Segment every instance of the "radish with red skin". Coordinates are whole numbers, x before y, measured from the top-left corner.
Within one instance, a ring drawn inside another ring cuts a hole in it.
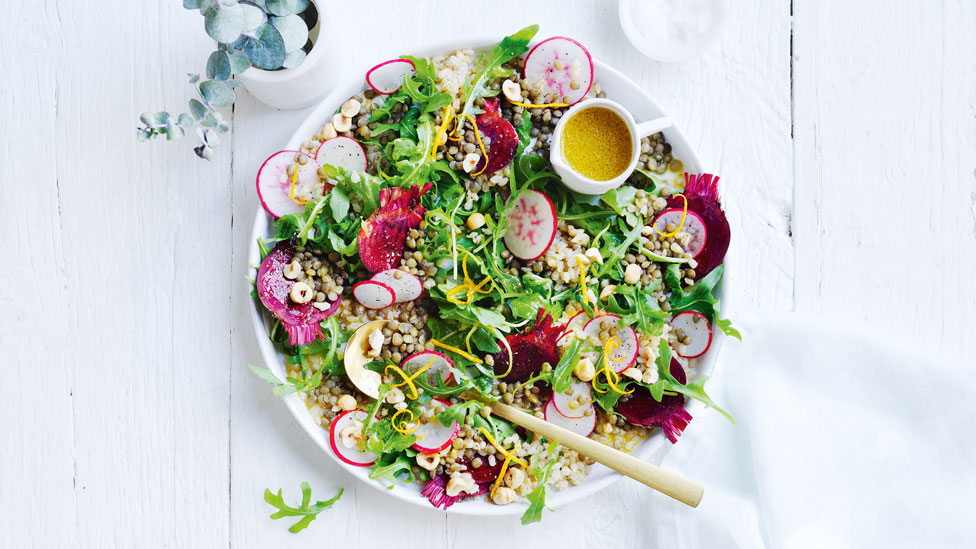
[[[529,190],[518,196],[507,216],[508,228],[503,238],[507,249],[515,256],[520,259],[530,261],[541,257],[550,247],[554,239],[557,229],[557,215],[555,207],[549,197],[539,191]]]
[[[361,144],[354,139],[344,136],[339,136],[325,140],[319,147],[315,154],[315,160],[320,166],[329,165],[341,168],[351,172],[365,172],[368,167],[367,156]]]
[[[419,439],[411,447],[421,453],[429,455],[436,454],[447,449],[458,436],[460,429],[459,423],[455,421],[448,427],[443,426],[435,416],[428,423],[420,425],[420,427],[412,433]],[[450,403],[441,399],[433,398],[447,408],[451,407]]]
[[[423,187],[412,186],[408,189],[398,187],[381,189],[379,195],[380,207],[371,214],[369,218],[363,221],[358,236],[358,245],[359,253],[365,267],[371,272],[375,273],[398,267],[403,256],[407,235],[411,229],[417,229],[424,218],[426,210],[420,203],[421,196],[434,186],[428,182]]]
[[[445,384],[449,383],[454,380],[454,375],[449,368],[455,366],[452,360],[442,353],[435,351],[423,351],[413,354],[404,359],[400,366],[402,370],[411,374],[425,367],[433,359],[434,363],[425,371],[428,383],[433,384],[436,378],[436,374],[440,372],[441,382]]]
[[[400,89],[406,76],[412,76],[415,72],[414,63],[406,59],[394,59],[379,64],[371,68],[366,74],[366,82],[375,92],[384,95],[389,95],[394,93]]]
[[[702,250],[696,255],[695,279],[699,280],[723,262],[730,243],[731,234],[730,227],[719,200],[717,185],[720,178],[711,174],[685,175],[686,183],[684,194],[688,202],[687,206],[689,213],[694,212],[701,220],[707,231],[707,239]],[[667,199],[667,208],[684,208],[682,197],[672,196]]]
[[[540,89],[545,100],[550,103],[565,103],[574,104],[583,99],[590,89],[594,79],[594,66],[589,52],[578,42],[569,38],[556,36],[540,42],[527,55],[524,66],[524,75],[532,89]],[[571,85],[574,81],[577,84],[575,88]],[[537,86],[541,83],[541,89]]]
[[[278,243],[260,265],[255,285],[258,296],[265,308],[279,320],[289,336],[289,345],[307,345],[323,335],[319,324],[338,310],[341,300],[337,299],[324,309],[320,309],[314,302],[299,304],[290,299],[290,293],[295,281],[284,278],[284,267],[290,263],[295,254],[293,243],[288,240]]]
[[[594,318],[587,323],[582,333],[587,337],[598,336],[605,324],[609,328],[617,327],[617,337],[620,341],[619,345],[608,354],[609,366],[617,373],[621,373],[630,367],[636,360],[639,350],[638,336],[632,327],[619,328],[618,324],[620,317],[611,313]],[[595,364],[600,357],[598,353],[591,352],[586,354]]]
[[[583,408],[584,415],[578,418],[568,418],[558,412],[554,404],[553,400],[549,400],[543,410],[545,421],[566,429],[582,436],[587,436],[592,433],[596,426],[597,416],[595,409],[591,403],[588,408],[594,412],[587,416],[584,412],[587,408]]]
[[[586,410],[590,407],[591,395],[591,384],[580,381],[575,381],[570,386],[568,392],[554,392],[552,398],[553,404],[557,412],[569,419],[577,419],[582,418]],[[574,399],[580,403],[575,409],[569,406],[569,402]]]
[[[274,153],[266,159],[258,171],[256,179],[257,194],[262,205],[267,213],[277,219],[285,215],[304,212],[306,207],[292,199],[291,194],[292,179],[287,171],[290,165],[296,165],[297,173],[295,189],[296,198],[305,190],[312,192],[313,197],[315,193],[324,194],[325,186],[319,192],[320,180],[318,174],[319,164],[309,155],[300,151],[287,150]],[[296,161],[297,156],[303,156],[307,161],[304,165]]]
[[[487,137],[491,144],[487,147],[486,154],[487,158],[482,157],[471,172],[491,174],[509,165],[514,158],[518,148],[519,142],[518,134],[510,122],[501,117],[499,113],[499,99],[490,100],[485,101],[484,112],[476,118],[477,129],[480,133],[483,142]]]
[[[396,296],[396,303],[404,303],[415,300],[421,296],[423,292],[423,285],[419,278],[401,269],[388,269],[375,274],[369,279],[384,284],[391,288]]]
[[[689,243],[682,247],[685,252],[692,254],[693,258],[699,255],[707,243],[707,229],[701,217],[693,211],[689,210],[683,216],[684,208],[673,208],[662,211],[654,220],[654,227],[661,233],[668,234],[667,225],[670,224],[676,227],[680,227],[680,231],[688,233],[691,237]],[[685,218],[682,224],[682,217]]]
[[[710,324],[704,315],[696,311],[686,311],[677,314],[669,321],[672,329],[681,329],[692,341],[686,345],[679,345],[676,353],[685,358],[697,358],[704,354],[710,346],[712,338],[712,332]]]
[[[396,302],[396,294],[390,287],[383,283],[371,280],[367,280],[358,283],[353,286],[352,291],[354,298],[363,306],[370,309],[382,309],[390,306]]]
[[[573,316],[564,326],[564,331],[562,338],[580,336],[582,336],[585,325],[589,322],[590,318],[585,311],[581,311]]]
[[[343,462],[353,466],[360,467],[370,466],[374,464],[378,456],[374,453],[368,452],[356,446],[350,448],[345,445],[341,439],[341,431],[350,425],[354,425],[359,421],[360,429],[368,414],[362,410],[351,410],[342,413],[334,419],[330,427],[330,446],[337,457]]]

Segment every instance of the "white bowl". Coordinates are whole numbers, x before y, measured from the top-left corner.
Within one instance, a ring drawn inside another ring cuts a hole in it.
[[[378,482],[368,478],[369,468],[351,466],[336,458],[330,447],[327,429],[316,423],[305,405],[295,393],[282,397],[286,405],[301,426],[323,451],[348,472],[368,485],[401,500],[435,510],[426,498],[420,495],[422,485],[397,483],[391,491]],[[627,107],[637,119],[646,120],[666,115],[654,100],[639,86],[617,71],[594,59],[597,80],[607,95]],[[283,149],[298,149],[305,140],[317,132],[343,102],[364,89],[367,66],[359,72],[364,77],[339,86],[328,95],[298,129]],[[547,493],[547,505],[552,509],[586,497],[620,479],[621,475],[597,463],[581,485]],[[268,336],[271,320],[256,297],[252,302],[251,316],[259,347],[266,365],[280,378],[285,378],[284,357],[274,347]],[[502,506],[492,505],[480,497],[450,506],[446,513],[486,516],[521,515],[527,504],[519,503]],[[663,132],[676,158],[681,159],[688,172],[702,172],[703,166],[688,141],[675,125]],[[457,40],[410,53],[420,56],[430,56],[465,48],[485,49],[494,46],[501,37]],[[273,221],[259,205],[255,217],[248,263],[257,266],[260,262],[260,252],[256,242],[259,237],[266,238],[273,234]],[[699,358],[696,375],[711,375],[724,336],[717,330],[707,354]],[[632,454],[645,460],[670,443],[658,429],[634,450]],[[694,416],[705,412],[704,404],[690,398],[685,408]],[[250,268],[249,277],[256,280],[256,269]],[[662,459],[664,454],[660,452],[656,459]]]
[[[660,28],[656,29],[646,26],[642,27],[640,21],[632,14],[635,9],[646,13],[654,8],[653,4],[649,4],[644,0],[620,0],[618,6],[618,16],[625,34],[632,45],[646,56],[663,62],[676,63],[687,61],[699,56],[712,47],[720,37],[728,16],[729,8],[729,0],[701,0],[707,7],[696,15],[695,22],[703,24],[697,29],[668,29],[679,33],[672,36],[663,35]],[[676,5],[680,5],[690,10],[698,7],[690,5],[686,0],[670,0]]]

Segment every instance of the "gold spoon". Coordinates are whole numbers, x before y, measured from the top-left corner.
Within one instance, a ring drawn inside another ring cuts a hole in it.
[[[498,416],[577,452],[622,474],[692,507],[697,507],[703,496],[704,488],[701,484],[670,471],[553,424],[524,412],[516,407],[497,402],[486,401],[466,391],[460,397],[469,400],[479,400]],[[368,337],[371,332],[384,327],[387,320],[376,320],[361,326],[348,341],[344,356],[345,369],[350,380],[362,393],[378,399],[378,389],[381,382],[381,375],[363,367],[372,360],[366,354],[369,348]]]

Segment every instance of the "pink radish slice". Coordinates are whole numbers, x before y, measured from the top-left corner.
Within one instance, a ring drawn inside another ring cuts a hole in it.
[[[373,275],[370,280],[379,282],[391,288],[396,296],[396,303],[404,303],[415,300],[421,296],[423,292],[423,285],[418,277],[399,269],[388,269]]]
[[[339,136],[327,140],[322,143],[316,152],[315,159],[319,165],[329,165],[342,168],[351,172],[365,172],[369,166],[364,148],[354,139],[343,136]]]
[[[710,346],[712,338],[712,332],[710,324],[705,316],[695,311],[686,311],[673,316],[670,322],[672,329],[680,329],[692,340],[688,345],[678,344],[676,351],[679,356],[686,358],[695,358],[704,354]]]
[[[387,95],[394,93],[403,85],[404,77],[415,74],[414,64],[410,61],[405,59],[393,59],[385,62],[371,68],[366,74],[366,82],[374,91],[380,94]]]
[[[449,368],[454,366],[453,362],[445,354],[435,351],[422,351],[408,356],[401,364],[401,368],[408,373],[412,373],[417,371],[424,367],[433,360],[435,361],[426,371],[428,383],[433,383],[435,379],[435,375],[440,372],[442,383],[450,383],[454,377]]]
[[[546,421],[560,427],[564,428],[582,436],[587,436],[592,433],[595,428],[597,419],[594,407],[590,403],[589,408],[583,408],[584,412],[583,416],[576,418],[568,418],[559,413],[554,404],[551,398],[544,408],[543,413]],[[594,411],[589,416],[584,414],[586,409]]]
[[[412,448],[423,454],[436,454],[448,448],[459,434],[460,426],[458,422],[454,421],[450,427],[444,427],[436,417],[432,417],[429,422],[421,426],[412,433],[418,437],[418,441],[412,445]],[[446,407],[451,407],[450,403],[439,399],[435,399]]]
[[[396,294],[390,287],[383,283],[371,280],[360,282],[353,286],[352,292],[355,299],[365,307],[372,309],[381,309],[389,306],[396,302]]]
[[[520,195],[508,214],[508,229],[504,236],[504,242],[509,251],[518,258],[524,260],[533,260],[543,255],[553,242],[557,228],[557,217],[556,210],[551,200],[545,195],[538,191],[530,190]]]
[[[285,215],[304,212],[305,207],[291,198],[291,178],[287,172],[289,165],[297,165],[297,175],[295,189],[296,198],[307,190],[313,197],[316,192],[324,194],[324,188],[320,191],[316,190],[320,183],[318,172],[319,164],[309,155],[300,151],[286,150],[274,153],[265,160],[258,172],[256,178],[257,192],[262,205],[269,215],[277,219]],[[304,164],[300,164],[295,160],[299,156],[304,156],[308,161]]]
[[[692,254],[692,258],[696,256],[704,249],[707,239],[707,230],[703,220],[698,214],[688,209],[683,225],[681,220],[683,211],[683,208],[672,208],[662,212],[655,218],[654,227],[662,233],[669,233],[666,228],[668,224],[681,228],[680,230],[689,234],[691,238],[688,244],[683,247],[684,251]]]
[[[568,391],[560,393],[554,392],[552,398],[552,403],[556,410],[563,416],[569,419],[579,419],[583,417],[585,412],[591,405],[592,400],[591,395],[590,384],[581,381],[577,381],[571,384]],[[575,409],[569,405],[571,400],[575,400],[580,403]]]
[[[582,100],[589,90],[594,79],[594,72],[592,59],[588,51],[577,41],[564,37],[552,37],[536,45],[527,55],[524,68],[524,76],[532,87],[541,91],[546,102],[574,104]],[[577,84],[574,90],[573,81]]]
[[[585,329],[585,325],[589,322],[590,318],[585,311],[581,311],[572,317],[566,324],[564,333],[560,339],[567,337],[573,337],[578,335],[582,335],[583,330]]]
[[[635,331],[630,327],[618,328],[617,336],[621,344],[607,357],[611,362],[611,366],[616,373],[621,373],[632,365],[636,359],[639,348],[638,339]],[[617,326],[620,316],[610,314],[597,317],[589,321],[586,325],[583,332],[587,336],[598,336],[604,326],[610,329]]]
[[[351,410],[341,414],[334,419],[330,427],[330,444],[333,451],[339,459],[350,465],[360,467],[369,466],[376,462],[377,455],[362,449],[357,445],[351,448],[346,446],[341,439],[341,431],[351,425],[359,424],[360,429],[367,416],[366,412],[362,410]]]

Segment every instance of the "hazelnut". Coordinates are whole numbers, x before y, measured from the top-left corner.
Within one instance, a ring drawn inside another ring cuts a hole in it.
[[[637,265],[632,263],[628,265],[625,271],[624,279],[625,283],[633,285],[639,283],[642,273],[643,275],[641,268]]]
[[[485,219],[482,213],[475,212],[468,217],[466,222],[467,226],[470,230],[475,230],[485,225]]]
[[[440,456],[435,454],[436,455],[430,455],[418,453],[416,457],[416,461],[419,466],[429,471],[434,471],[440,462]]]
[[[337,137],[337,132],[331,121],[324,125],[319,135],[322,141]]]
[[[301,264],[296,260],[295,260],[283,267],[283,275],[286,279],[290,280],[294,280],[298,277],[302,270]]]
[[[595,369],[592,360],[587,357],[582,357],[574,368],[574,373],[579,380],[586,382],[591,381],[595,375]]]
[[[630,367],[623,371],[622,375],[630,378],[634,380],[639,382],[642,380],[643,374],[641,371],[634,367]]]
[[[309,285],[303,282],[296,282],[292,287],[290,293],[290,297],[296,304],[303,304],[307,303],[313,299],[315,293]]]
[[[332,124],[335,129],[335,131],[340,133],[344,132],[348,132],[352,126],[352,122],[351,118],[346,116],[341,113],[338,113],[333,116]]]
[[[504,95],[509,101],[514,103],[518,102],[522,102],[521,88],[520,85],[511,80],[505,80],[502,84],[502,90]]]
[[[472,172],[479,162],[481,158],[479,154],[475,153],[468,153],[465,157],[462,164],[464,171],[468,173]]]
[[[518,498],[514,490],[508,487],[498,487],[492,496],[492,501],[498,505],[506,505],[515,502]]]
[[[344,103],[340,109],[340,113],[347,118],[351,118],[359,113],[361,109],[361,103],[355,99],[350,99],[345,103]]]
[[[356,399],[350,395],[346,394],[340,396],[336,403],[339,408],[344,411],[347,411],[355,409],[357,405]]]

